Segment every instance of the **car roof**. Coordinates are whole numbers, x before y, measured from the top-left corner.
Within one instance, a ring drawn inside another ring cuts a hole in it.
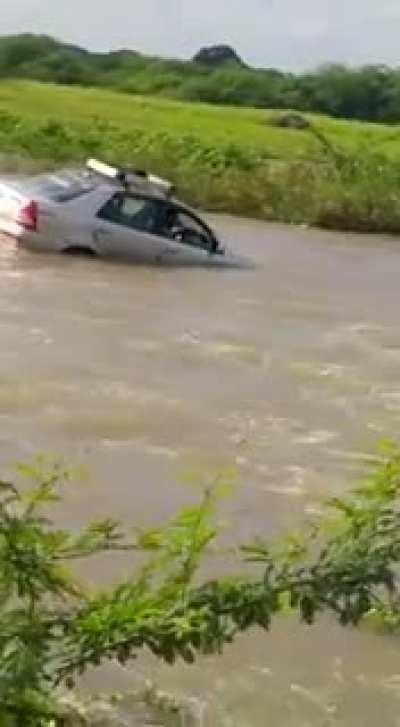
[[[29,177],[20,177],[7,180],[8,184],[17,192],[25,196],[41,199],[50,202],[62,204],[74,201],[96,192],[111,195],[118,193],[124,193],[142,196],[147,199],[152,199],[174,205],[200,219],[197,212],[177,198],[168,195],[153,185],[141,180],[130,184],[127,189],[117,180],[106,180],[103,176],[81,169],[70,168]]]
[[[71,201],[79,197],[92,192],[100,186],[99,181],[94,178],[87,175],[78,170],[71,169],[17,179],[11,182],[12,187],[18,192],[26,196],[36,197],[50,202],[61,203]]]
[[[66,169],[59,171],[51,172],[35,176],[8,180],[15,190],[27,196],[34,196],[51,202],[60,203],[68,202],[95,191],[101,191],[109,193],[124,192],[135,194],[139,194],[152,199],[170,201],[180,204],[177,200],[173,200],[163,191],[144,179],[138,179],[127,187],[117,180],[107,180],[102,176],[86,170],[78,169]]]

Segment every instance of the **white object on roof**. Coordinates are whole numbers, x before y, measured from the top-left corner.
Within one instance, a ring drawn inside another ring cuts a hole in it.
[[[138,187],[145,185],[149,185],[156,188],[161,193],[167,195],[171,195],[174,189],[172,183],[156,175],[145,172],[140,172],[133,170],[125,170],[117,168],[95,159],[89,159],[86,165],[88,169],[100,175],[113,180],[118,181],[127,186],[131,185]]]
[[[95,159],[89,159],[86,164],[87,168],[96,173],[109,178],[114,179],[118,179],[120,173],[118,169]]]
[[[149,174],[147,178],[149,183],[154,185],[163,190],[167,194],[171,194],[173,190],[173,186],[171,182],[152,174]]]

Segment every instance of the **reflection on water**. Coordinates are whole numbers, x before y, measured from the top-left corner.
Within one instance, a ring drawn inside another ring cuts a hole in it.
[[[69,525],[79,525],[89,517],[112,515],[128,523],[148,524],[166,517],[192,495],[177,484],[179,473],[188,466],[210,469],[227,464],[236,466],[240,483],[225,508],[237,540],[260,534],[270,536],[318,511],[323,496],[341,490],[369,463],[374,442],[382,435],[400,435],[400,328],[398,316],[400,253],[394,242],[220,219],[215,222],[237,253],[254,259],[254,269],[236,270],[140,268],[19,253],[5,241],[0,244],[0,455],[4,462],[44,449],[63,453],[70,459],[86,464],[95,480],[70,493],[57,515]],[[278,624],[270,636],[251,635],[241,640],[219,661],[205,659],[196,667],[161,668],[147,657],[140,661],[139,676],[155,678],[161,686],[193,697],[203,708],[207,725],[363,726],[398,726],[399,677],[396,640],[339,629],[328,621],[310,631],[289,621]],[[108,559],[91,565],[88,577],[96,581],[111,580],[131,565]],[[98,685],[130,686],[134,674],[116,669],[92,677]]]

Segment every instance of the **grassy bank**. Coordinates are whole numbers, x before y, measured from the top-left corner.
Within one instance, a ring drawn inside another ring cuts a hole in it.
[[[30,160],[29,163],[57,165],[95,155],[116,163],[142,165],[171,178],[177,185],[181,196],[194,205],[216,211],[221,211],[292,223],[304,223],[340,229],[398,233],[400,229],[400,130],[396,127],[339,121],[317,117],[311,118],[311,128],[307,130],[281,129],[274,125],[275,112],[180,103],[167,100],[126,96],[110,92],[14,81],[0,83],[0,154],[8,165],[12,158]]]

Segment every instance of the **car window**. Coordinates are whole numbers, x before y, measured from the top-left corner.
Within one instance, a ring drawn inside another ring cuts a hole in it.
[[[213,248],[213,241],[210,232],[204,224],[188,211],[178,207],[171,207],[168,212],[168,223],[169,229],[176,233],[178,239],[187,244],[209,250]]]
[[[186,229],[190,229],[198,235],[204,235],[205,231],[204,227],[200,225],[198,221],[194,218],[190,216],[185,212],[179,211],[178,213],[177,220],[179,225]]]
[[[160,204],[157,200],[125,193],[117,193],[107,202],[99,212],[98,215],[101,219],[130,228],[148,232],[153,234],[157,234],[160,210]]]

